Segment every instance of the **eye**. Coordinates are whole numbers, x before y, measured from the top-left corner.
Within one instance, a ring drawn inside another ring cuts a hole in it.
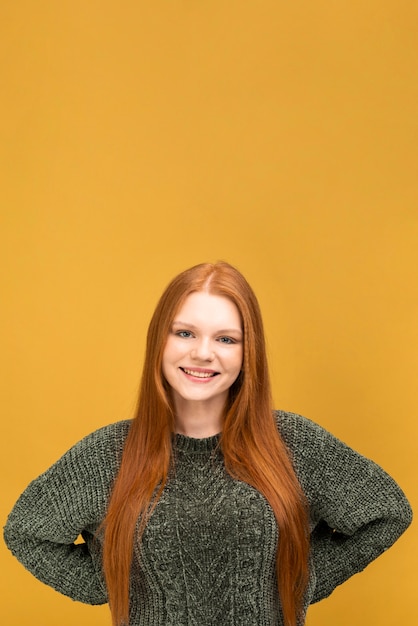
[[[186,338],[187,339],[192,337],[193,336],[191,332],[190,331],[182,330],[181,331],[177,331],[175,334],[180,337],[182,338]]]
[[[237,343],[236,342],[236,341],[230,337],[224,336],[218,339],[219,342],[225,344],[229,345]]]

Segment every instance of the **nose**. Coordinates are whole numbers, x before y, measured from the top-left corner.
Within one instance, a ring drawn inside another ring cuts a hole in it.
[[[209,338],[201,338],[195,343],[193,348],[191,352],[191,356],[194,360],[199,361],[213,361],[214,357],[215,357],[213,349]]]

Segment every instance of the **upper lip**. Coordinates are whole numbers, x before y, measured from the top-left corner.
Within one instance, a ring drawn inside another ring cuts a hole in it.
[[[181,369],[185,369],[198,372],[201,373],[220,373],[215,370],[211,369],[198,367],[194,366],[181,366]]]

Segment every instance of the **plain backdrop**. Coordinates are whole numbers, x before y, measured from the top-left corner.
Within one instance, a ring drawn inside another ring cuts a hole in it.
[[[14,1],[0,7],[1,98],[0,107],[1,428],[2,522],[25,486],[85,434],[105,424],[133,415],[148,323],[160,292],[177,272],[198,262],[224,259],[238,266],[254,287],[264,313],[276,407],[299,412],[313,419],[389,470],[416,506],[418,327],[418,147],[417,0],[330,1],[216,0]],[[395,547],[309,612],[307,626],[391,626],[417,623],[417,533],[414,524]],[[1,620],[9,626],[110,626],[108,608],[79,605],[40,584],[18,564],[1,544]]]

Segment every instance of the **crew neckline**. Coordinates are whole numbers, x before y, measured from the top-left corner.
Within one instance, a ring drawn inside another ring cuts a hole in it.
[[[174,445],[177,450],[198,453],[210,452],[216,449],[219,445],[221,433],[216,434],[209,437],[201,438],[196,438],[178,433],[174,433],[173,440]]]

